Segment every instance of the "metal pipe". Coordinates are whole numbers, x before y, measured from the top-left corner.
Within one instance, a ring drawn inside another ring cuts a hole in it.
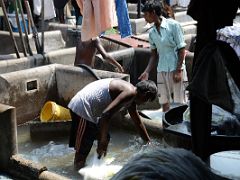
[[[33,37],[35,42],[37,53],[40,54],[41,52],[41,48],[38,35],[37,29],[34,23],[32,15],[30,6],[28,0],[23,1],[25,2],[25,5],[29,19],[29,22],[31,22],[31,26],[33,34]]]
[[[22,19],[24,19],[23,24],[24,25],[25,39],[27,45],[28,51],[31,56],[33,55],[31,47],[29,41],[28,34],[28,30],[26,25],[24,16],[23,11],[21,0],[17,0],[19,9],[21,14]]]
[[[20,54],[17,46],[16,41],[14,37],[12,29],[8,19],[6,8],[4,2],[4,0],[0,0],[1,6],[3,10],[4,16],[5,21],[10,34],[10,36],[12,40],[14,45],[14,49],[18,59],[19,57],[20,59]]]
[[[138,0],[137,9],[137,18],[141,18],[141,3],[142,5],[141,0]]]
[[[18,11],[17,0],[14,1],[15,16],[18,28],[19,36],[20,34],[20,39],[23,49],[23,53],[26,58],[27,56],[27,54],[25,42],[23,36],[21,25],[20,23]],[[24,19],[21,20],[25,21]]]
[[[45,10],[44,0],[42,0],[42,4],[41,17],[42,32],[41,50],[42,56],[44,53],[44,26],[45,28],[44,21],[44,8]]]

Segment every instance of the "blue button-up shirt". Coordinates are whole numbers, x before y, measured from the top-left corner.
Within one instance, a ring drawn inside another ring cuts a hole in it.
[[[184,39],[183,31],[179,23],[176,21],[172,19],[167,19],[163,17],[162,16],[162,20],[159,33],[155,25],[153,27],[149,33],[149,40],[151,49],[157,49],[158,54],[159,56],[159,60],[157,68],[158,73],[159,72],[170,72],[176,70],[178,59],[178,49],[180,49],[186,46]]]

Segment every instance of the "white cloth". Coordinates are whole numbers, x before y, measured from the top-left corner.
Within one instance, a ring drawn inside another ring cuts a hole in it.
[[[117,20],[116,9],[114,0],[77,0],[77,2],[83,16],[81,34],[81,40],[83,41],[87,41],[91,39],[101,35],[102,33],[111,28],[118,25]]]
[[[44,20],[54,19],[52,18],[56,17],[55,9],[54,7],[53,0],[44,0]],[[34,14],[40,16],[42,8],[42,0],[33,0],[34,10]]]

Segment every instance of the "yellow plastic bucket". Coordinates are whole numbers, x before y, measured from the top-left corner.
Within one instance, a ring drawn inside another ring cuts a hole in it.
[[[57,121],[60,120],[71,120],[71,117],[69,109],[63,107],[59,105],[54,102],[50,101],[47,101],[43,107],[40,114],[40,118],[41,122]]]

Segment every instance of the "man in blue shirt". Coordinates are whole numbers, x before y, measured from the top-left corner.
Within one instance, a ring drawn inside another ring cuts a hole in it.
[[[139,80],[147,80],[149,76],[149,72],[153,69],[153,67],[157,66],[157,78],[158,92],[160,96],[159,101],[162,106],[163,112],[166,112],[169,108],[171,102],[180,103],[184,103],[184,95],[183,72],[183,62],[185,55],[185,48],[186,44],[184,40],[184,37],[182,29],[179,23],[171,18],[167,19],[162,16],[163,9],[161,1],[157,0],[150,0],[145,3],[143,10],[145,20],[149,23],[155,23],[149,34],[149,40],[151,47],[152,52],[149,63],[144,72],[140,75]]]

